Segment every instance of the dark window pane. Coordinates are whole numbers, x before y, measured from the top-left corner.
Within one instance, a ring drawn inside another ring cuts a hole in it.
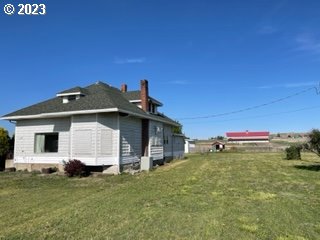
[[[45,136],[45,152],[58,152],[58,134],[49,134]]]

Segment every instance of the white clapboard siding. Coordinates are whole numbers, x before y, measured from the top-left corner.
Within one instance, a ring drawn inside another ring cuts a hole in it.
[[[71,134],[72,155],[71,159],[77,159],[82,161],[88,165],[96,165],[96,140],[97,118],[97,114],[89,114],[87,115],[77,115],[72,117]]]
[[[119,165],[119,139],[118,114],[114,113],[108,113],[104,114],[98,114],[97,135],[97,165],[115,165],[115,164]]]
[[[60,163],[64,160],[68,160],[70,151],[69,149],[70,118],[54,118],[50,119],[41,119],[19,120],[17,121],[15,131],[15,155],[14,153],[16,163]],[[58,133],[58,153],[35,153],[35,133]]]
[[[168,125],[164,125],[164,156],[169,158],[172,157],[173,157],[173,147],[172,130],[172,126]]]
[[[173,157],[176,158],[182,158],[184,155],[184,137],[179,135],[173,135]]]
[[[95,147],[95,142],[93,138],[94,133],[95,129],[89,129],[83,128],[85,129],[74,129],[73,132],[73,147],[72,145],[73,151],[73,156],[94,156],[95,154],[94,149],[95,151],[94,145]]]
[[[163,138],[163,125],[161,122],[151,121],[149,123],[149,154],[153,159],[154,160],[159,160],[164,158]]]
[[[121,151],[120,149],[121,164],[127,164],[136,162],[140,161],[141,155],[141,138],[142,138],[141,134],[141,130],[142,124],[140,119],[131,117],[120,117],[120,128]]]
[[[100,145],[98,153],[101,155],[108,156],[112,156],[113,154],[113,145],[114,145],[117,143],[113,144],[113,130],[109,129],[101,129],[99,133],[100,133],[100,142],[99,140]]]

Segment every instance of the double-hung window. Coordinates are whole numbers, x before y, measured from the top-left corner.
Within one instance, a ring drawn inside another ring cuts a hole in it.
[[[34,152],[37,153],[45,153],[58,152],[58,146],[59,134],[57,133],[36,133],[35,136],[35,141]]]

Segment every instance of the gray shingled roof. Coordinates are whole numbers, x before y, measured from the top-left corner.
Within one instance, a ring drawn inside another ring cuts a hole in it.
[[[87,94],[88,93],[86,89],[78,86],[76,87],[74,87],[70,89],[62,91],[63,92],[56,93],[59,94],[65,94],[72,93],[70,94],[75,93],[81,92],[79,93],[83,94]]]
[[[122,93],[125,98],[129,101],[139,100],[141,99],[140,96],[141,91],[127,91],[129,92],[124,92]]]
[[[141,91],[137,90],[138,91],[132,91],[124,92],[122,93],[125,98],[129,101],[140,100],[141,98]],[[162,103],[154,98],[153,98],[149,96],[149,99],[152,101],[156,103],[160,106],[162,106]]]
[[[3,116],[3,118],[9,117],[13,120],[15,116],[23,116],[44,114],[51,113],[59,113],[75,111],[95,110],[104,109],[111,109],[115,108],[135,114],[139,115],[146,118],[152,118],[161,121],[165,121],[174,125],[177,125],[177,123],[169,118],[163,115],[156,115],[147,113],[138,107],[133,104],[129,102],[130,97],[138,95],[133,95],[139,93],[139,99],[140,97],[140,91],[135,91],[124,93],[118,89],[101,82],[96,83],[84,88],[76,87],[59,93],[66,93],[79,92],[78,90],[82,90],[80,92],[85,92],[85,96],[84,96],[77,100],[68,102],[69,103],[63,103],[61,97],[56,97],[25,108],[19,110],[8,114]]]

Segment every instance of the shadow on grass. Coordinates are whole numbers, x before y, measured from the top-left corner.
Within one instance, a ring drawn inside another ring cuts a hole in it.
[[[298,169],[313,171],[320,171],[320,164],[315,164],[313,165],[295,165],[294,167]]]

